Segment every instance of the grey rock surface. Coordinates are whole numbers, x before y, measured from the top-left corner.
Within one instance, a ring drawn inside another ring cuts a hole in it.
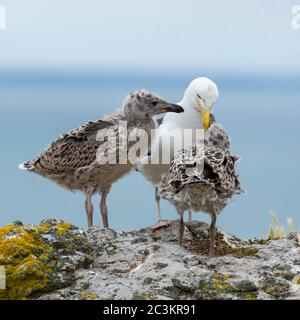
[[[283,240],[270,240],[244,241],[224,232],[218,231],[216,257],[209,257],[207,253],[208,247],[207,232],[208,224],[194,221],[187,224],[182,247],[177,242],[177,222],[173,222],[167,227],[154,232],[150,228],[129,232],[118,232],[111,230],[105,230],[95,226],[86,231],[87,237],[93,249],[94,263],[87,269],[80,268],[74,271],[75,279],[72,284],[68,287],[42,295],[39,299],[248,299],[300,299],[300,247],[296,238],[291,236]]]

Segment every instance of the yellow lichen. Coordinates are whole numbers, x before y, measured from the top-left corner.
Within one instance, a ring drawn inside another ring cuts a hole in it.
[[[229,282],[228,284],[229,277],[227,276],[222,276],[216,273],[215,273],[213,277],[212,283],[216,288],[220,289],[225,290],[229,288]]]
[[[258,250],[259,249],[248,247],[237,247],[232,249],[232,253],[235,254],[239,255],[240,257],[249,256],[257,256]]]
[[[298,275],[299,276],[295,276],[292,281],[294,284],[300,285],[300,276]]]
[[[48,232],[51,226],[51,224],[49,223],[42,223],[42,224],[34,226],[33,228],[39,233],[44,233]]]
[[[45,244],[39,235],[40,231],[39,228],[27,228],[22,226],[8,225],[0,229],[0,265],[4,267],[6,272],[6,289],[0,291],[0,299],[25,299],[34,293],[41,290],[47,286],[48,280],[48,274],[52,269],[47,264],[47,255],[52,249],[49,245]],[[40,228],[44,230],[47,227],[43,225]]]
[[[71,226],[72,225],[68,223],[61,221],[63,222],[59,222],[57,225],[57,234],[61,235],[65,235],[67,233]]]
[[[84,300],[93,300],[98,298],[96,294],[95,293],[91,293],[83,291],[81,292],[80,293],[80,298]]]
[[[256,293],[248,292],[249,293],[244,293],[243,296],[244,300],[257,300],[257,295]]]
[[[0,228],[0,267],[5,267],[6,279],[6,289],[0,290],[0,299],[10,299],[17,300],[21,299],[34,298],[46,291],[64,286],[69,282],[61,280],[58,273],[57,264],[60,258],[59,254],[59,250],[63,248],[70,248],[72,252],[73,247],[80,246],[80,250],[84,250],[85,253],[91,250],[84,237],[81,239],[76,232],[69,232],[73,230],[72,225],[63,221],[52,220],[48,220],[38,225],[22,225],[22,223],[16,223]],[[88,266],[93,259],[86,255],[86,259],[83,263]],[[93,293],[89,298],[94,298]]]

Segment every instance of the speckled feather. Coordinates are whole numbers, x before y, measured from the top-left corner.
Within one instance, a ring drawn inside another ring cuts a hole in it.
[[[158,186],[158,194],[163,198],[172,202],[178,208],[186,210],[190,207],[195,211],[212,212],[219,213],[226,205],[234,194],[242,193],[238,176],[235,171],[235,163],[239,157],[230,155],[229,146],[230,148],[230,138],[223,128],[219,125],[214,123],[207,133],[204,148],[200,148],[195,145],[184,149],[177,153],[172,161],[169,172],[163,178]]]
[[[43,175],[52,174],[71,173],[82,167],[90,165],[96,158],[96,151],[102,142],[96,140],[97,131],[113,126],[113,122],[107,122],[102,120],[90,121],[76,129],[75,129],[63,134],[50,145],[42,154],[32,161],[25,164],[27,168]]]

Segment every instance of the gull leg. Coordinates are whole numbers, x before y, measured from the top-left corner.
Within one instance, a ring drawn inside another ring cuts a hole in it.
[[[160,203],[160,199],[161,199],[159,195],[158,194],[158,190],[156,186],[155,191],[155,200],[157,205],[157,209],[158,221],[152,226],[151,227],[152,230],[155,230],[164,227],[168,226],[170,223],[169,221],[163,220],[162,219],[161,214]]]
[[[192,218],[192,211],[190,207],[188,213],[189,214],[188,217],[188,222],[192,222],[193,221]]]
[[[106,203],[106,199],[108,194],[110,190],[110,187],[106,187],[101,193],[100,209],[103,223],[103,227],[108,229],[109,228],[108,217],[108,211]]]
[[[180,245],[181,245],[184,232],[185,225],[184,224],[184,210],[178,209],[177,207],[177,211],[180,216],[179,223],[179,235],[178,240]]]
[[[211,224],[209,230],[210,245],[209,254],[210,256],[214,256],[215,249],[215,245],[216,229],[216,224],[217,216],[215,212],[211,214],[211,219],[212,217]]]
[[[87,189],[85,203],[85,207],[87,216],[87,220],[88,226],[89,227],[93,226],[93,211],[92,196],[95,190],[93,189]]]
[[[155,188],[155,199],[157,206],[158,221],[161,221],[162,219],[161,212],[160,203],[160,199],[161,199],[157,193],[157,188]]]

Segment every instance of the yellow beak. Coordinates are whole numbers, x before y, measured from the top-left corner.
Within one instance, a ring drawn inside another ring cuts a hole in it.
[[[207,111],[201,111],[201,113],[204,129],[207,130],[210,126],[210,116],[211,112],[209,108]]]

